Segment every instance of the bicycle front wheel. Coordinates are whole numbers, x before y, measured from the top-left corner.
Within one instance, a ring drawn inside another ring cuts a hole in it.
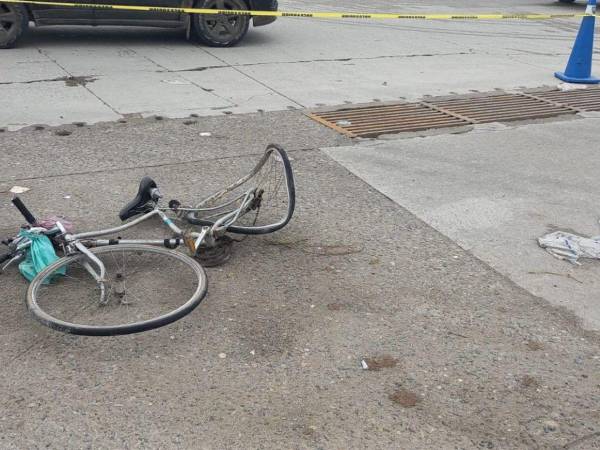
[[[90,249],[92,253],[104,264],[106,271],[103,284],[105,295],[101,302],[100,285],[86,268],[89,260],[82,254],[62,258],[46,268],[36,276],[30,285],[27,294],[27,305],[32,314],[42,323],[56,330],[72,334],[95,336],[106,336],[136,333],[164,326],[185,316],[198,306],[207,292],[207,279],[203,268],[189,256],[169,249],[138,244],[118,244]]]
[[[210,226],[214,225],[223,214],[229,213],[237,207],[245,192],[251,192],[251,200],[248,207],[231,223],[226,226],[227,231],[232,233],[254,235],[272,233],[286,226],[291,219],[295,208],[295,184],[291,164],[287,154],[284,149],[274,144],[270,144],[257,164],[249,174],[228,187],[210,197],[197,206],[202,210],[189,213],[186,217],[187,221],[195,225]]]

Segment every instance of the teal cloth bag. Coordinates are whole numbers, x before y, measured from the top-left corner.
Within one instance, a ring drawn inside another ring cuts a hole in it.
[[[18,265],[21,273],[30,283],[36,275],[49,265],[59,259],[55,251],[49,238],[43,234],[31,232],[24,229],[20,231],[19,236],[25,237],[31,241],[31,246],[26,252],[26,259]],[[55,272],[50,277],[46,278],[46,284],[56,278],[57,276],[66,274],[66,267],[62,267]]]

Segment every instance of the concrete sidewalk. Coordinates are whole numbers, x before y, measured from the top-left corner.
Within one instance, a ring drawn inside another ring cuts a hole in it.
[[[422,22],[301,20],[285,18],[268,27],[253,29],[239,47],[224,49],[205,48],[185,41],[181,31],[126,28],[56,27],[33,29],[18,49],[2,52],[0,70],[0,128],[16,129],[33,124],[57,125],[66,123],[112,121],[123,117],[161,115],[172,117],[202,116],[318,107],[324,105],[418,99],[427,94],[432,95],[555,85],[554,71],[564,68],[578,25],[576,20],[540,21],[480,21]],[[540,12],[576,12],[576,7],[558,9],[551,5],[535,7]],[[506,12],[523,12],[524,7],[506,6]],[[444,7],[443,11],[461,12],[464,8]],[[302,3],[290,5],[301,9]],[[420,8],[440,9],[424,5]],[[319,9],[331,9],[324,4]]]
[[[600,119],[590,118],[519,126],[484,125],[470,133],[372,143],[344,148],[337,147],[327,150],[329,154],[377,189],[400,204],[533,294],[575,312],[589,329],[600,329],[600,262],[586,261],[579,267],[555,259],[537,246],[537,238],[554,230],[571,230],[577,234],[592,236],[600,234],[600,208],[597,194],[600,190],[599,170],[596,141]]]

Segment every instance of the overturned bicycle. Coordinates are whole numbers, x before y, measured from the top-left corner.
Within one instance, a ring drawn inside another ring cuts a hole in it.
[[[191,206],[186,206],[177,200],[171,200],[166,207],[161,204],[162,195],[156,183],[149,177],[142,178],[136,197],[120,211],[119,218],[126,223],[113,228],[77,233],[72,231],[69,223],[59,220],[38,220],[17,196],[12,201],[28,222],[17,236],[4,240],[9,252],[0,255],[0,273],[17,264],[22,273],[31,280],[27,293],[27,308],[40,322],[56,330],[79,335],[102,336],[136,333],[164,326],[185,316],[197,307],[207,293],[207,278],[203,267],[221,264],[228,259],[233,239],[230,234],[245,235],[268,234],[283,228],[291,219],[295,205],[295,185],[289,157],[281,147],[270,144],[252,171],[234,183]],[[132,228],[157,216],[171,233],[163,239],[100,239]],[[31,267],[33,257],[44,259],[44,251],[51,253],[47,263],[36,270]],[[175,249],[180,246],[187,249],[188,255]],[[59,259],[54,250],[63,255]]]

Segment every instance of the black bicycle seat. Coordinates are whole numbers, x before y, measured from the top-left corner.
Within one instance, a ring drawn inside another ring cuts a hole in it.
[[[152,190],[157,188],[157,184],[149,177],[145,175],[140,182],[139,188],[135,198],[131,201],[123,208],[121,210],[119,214],[119,218],[124,221],[138,214],[145,212],[145,207],[152,199]]]

